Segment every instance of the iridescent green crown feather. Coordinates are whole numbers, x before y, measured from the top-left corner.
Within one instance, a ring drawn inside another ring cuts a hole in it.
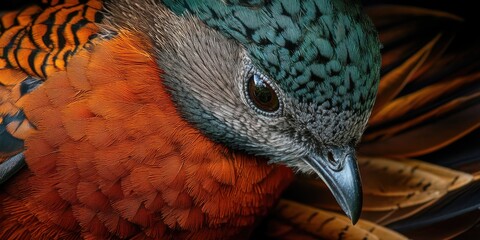
[[[377,35],[371,23],[354,1],[332,0],[307,0],[303,1],[281,0],[251,0],[247,1],[235,0],[224,1],[216,0],[185,0],[181,1],[163,0],[164,4],[177,14],[181,15],[187,12],[193,14],[209,26],[218,30],[226,36],[234,39],[243,45],[254,63],[273,79],[289,95],[301,102],[312,103],[325,109],[361,111],[367,111],[372,107],[376,92],[380,62],[379,44]]]

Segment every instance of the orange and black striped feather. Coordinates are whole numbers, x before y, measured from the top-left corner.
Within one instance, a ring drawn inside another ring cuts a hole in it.
[[[100,22],[102,18],[101,10],[102,8],[102,2],[98,0],[90,0],[86,1],[66,1],[60,4],[43,7],[36,5],[25,7],[21,10],[8,12],[3,15],[0,20],[1,24],[0,45],[0,68],[11,68],[20,69],[30,75],[45,78],[54,71],[63,70],[71,57],[80,47],[94,37],[98,30],[96,23]]]

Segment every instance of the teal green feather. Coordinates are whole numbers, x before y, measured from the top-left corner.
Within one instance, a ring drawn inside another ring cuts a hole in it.
[[[323,108],[338,110],[367,111],[372,107],[378,85],[380,62],[380,47],[376,31],[358,4],[353,1],[335,0],[307,0],[303,1],[281,0],[232,0],[228,1],[212,0],[199,1],[195,0],[164,0],[163,3],[178,15],[190,13],[196,16],[208,25],[242,44],[255,64],[273,79],[290,96],[301,102],[312,103]]]

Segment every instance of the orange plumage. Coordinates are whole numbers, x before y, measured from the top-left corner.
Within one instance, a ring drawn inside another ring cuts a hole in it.
[[[226,237],[237,235],[254,223],[258,216],[265,215],[283,188],[287,186],[293,173],[285,167],[267,165],[265,160],[234,152],[210,141],[180,117],[162,83],[161,72],[148,53],[148,43],[127,33],[123,33],[114,39],[107,41],[97,41],[74,56],[67,70],[55,73],[39,88],[29,95],[25,101],[25,113],[37,129],[25,140],[28,170],[11,180],[17,183],[6,188],[0,196],[1,207],[4,211],[0,219],[0,238],[10,238],[17,235],[26,236],[34,239],[64,237],[105,238],[109,237],[168,238],[186,237],[200,239]]]

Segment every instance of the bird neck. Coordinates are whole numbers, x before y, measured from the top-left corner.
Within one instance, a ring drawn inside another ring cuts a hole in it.
[[[139,94],[147,96],[153,92],[156,96],[152,105],[161,106],[162,113],[152,114],[147,118],[159,118],[155,121],[162,126],[151,134],[154,138],[164,139],[161,147],[170,142],[171,146],[160,148],[161,156],[168,155],[168,157],[161,157],[156,160],[156,164],[151,168],[151,173],[160,176],[153,185],[161,191],[165,204],[161,210],[168,227],[196,231],[196,236],[204,235],[205,239],[212,237],[215,231],[223,238],[227,236],[231,237],[251,228],[275,204],[284,188],[289,184],[293,176],[292,171],[284,166],[268,164],[266,159],[231,150],[221,144],[212,141],[193,126],[184,120],[175,105],[161,78],[162,70],[159,69],[160,74],[147,80],[149,87],[142,88],[146,91]]]

